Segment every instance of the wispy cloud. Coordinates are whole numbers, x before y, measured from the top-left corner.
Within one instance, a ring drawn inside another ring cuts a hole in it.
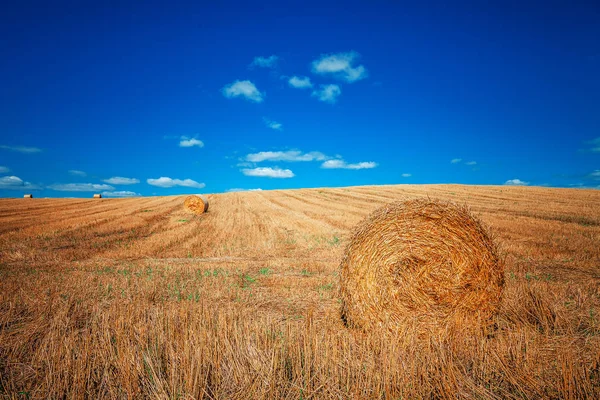
[[[471,161],[464,163],[469,166],[472,166],[477,164],[477,162],[475,161]]]
[[[282,131],[283,130],[283,126],[281,123],[271,120],[267,118],[263,118],[263,120],[267,127],[272,128],[270,129]]]
[[[411,177],[413,175],[409,173],[403,173],[401,176],[405,178]]]
[[[460,158],[455,158],[450,161],[452,164],[456,164],[462,162],[462,159]]]
[[[279,59],[279,57],[275,55],[272,55],[268,57],[256,56],[253,61],[250,65],[250,67],[272,68],[276,67]]]
[[[309,77],[304,77],[292,76],[288,81],[289,86],[299,89],[304,89],[311,88],[314,86],[313,85]]]
[[[519,179],[510,179],[505,182],[504,185],[519,186],[524,186],[529,185],[529,182],[526,182]]]
[[[594,171],[587,176],[590,178],[596,180],[600,180],[600,170],[596,170]]]
[[[115,189],[114,187],[106,184],[80,183],[70,183],[66,184],[55,184],[48,186],[48,188],[56,191],[79,192],[91,192],[112,191]]]
[[[0,173],[6,173],[10,171],[10,169],[9,168],[4,166],[0,166]]]
[[[598,137],[594,139],[587,142],[587,143],[589,146],[589,151],[596,153],[600,153],[600,137]]]
[[[0,149],[28,154],[32,154],[41,152],[42,150],[41,149],[36,147],[18,146],[14,146],[0,145]]]
[[[335,159],[331,160],[324,161],[320,168],[329,169],[347,169],[354,170],[367,169],[371,169],[376,167],[379,165],[375,162],[362,162],[351,164],[341,159]]]
[[[259,168],[247,169],[242,169],[241,171],[244,175],[248,176],[257,177],[280,178],[291,178],[295,176],[293,172],[289,169],[282,169],[278,167],[273,168],[269,167],[257,167]]]
[[[332,104],[336,103],[338,98],[341,94],[341,89],[338,85],[334,84],[329,84],[325,85],[320,85],[320,89],[312,91],[312,97],[317,97],[319,100],[327,103]]]
[[[192,147],[196,146],[201,148],[204,147],[204,143],[196,138],[192,138],[187,136],[181,136],[180,138],[179,147]]]
[[[368,74],[367,70],[363,65],[353,66],[360,57],[358,53],[354,51],[349,52],[323,55],[312,63],[312,71],[317,74],[324,75],[330,75],[337,79],[350,83],[367,78]]]
[[[76,170],[69,170],[68,173],[73,176],[77,176],[82,177],[88,176],[87,175],[84,171]]]
[[[132,197],[141,196],[140,194],[132,191],[116,191],[108,192],[110,191],[106,191],[101,193],[103,197]]]
[[[222,91],[223,95],[227,98],[243,97],[250,101],[257,103],[263,102],[265,95],[259,91],[252,81],[246,80],[243,81],[237,80],[236,81],[223,87]]]
[[[135,178],[119,177],[111,177],[111,178],[103,180],[103,182],[114,185],[126,185],[137,184],[141,181]]]
[[[251,189],[235,188],[230,188],[232,189],[228,189],[227,192],[237,192],[254,191],[261,191],[264,189],[258,188]]]
[[[169,188],[177,186],[186,187],[196,188],[200,189],[205,187],[205,184],[197,182],[191,179],[182,179],[184,180],[169,178],[171,177],[162,177],[155,179],[147,179],[147,183],[154,186],[165,188]]]
[[[296,150],[291,150],[289,151],[269,151],[249,154],[244,158],[247,161],[256,163],[266,161],[278,161],[299,162],[322,161],[328,158],[325,154],[317,151],[306,153]]]
[[[0,178],[0,189],[15,190],[39,190],[42,188],[37,185],[24,181],[20,178],[16,176],[5,176]]]

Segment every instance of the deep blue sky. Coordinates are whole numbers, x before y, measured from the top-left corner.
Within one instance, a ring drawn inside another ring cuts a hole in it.
[[[588,187],[600,186],[600,7],[597,2],[490,3],[407,2],[325,2],[313,2],[146,2],[10,2],[3,5],[0,20],[0,197],[17,196],[30,191],[37,197],[90,197],[93,193],[157,195],[222,192],[233,189],[263,189],[409,183],[519,184]]]

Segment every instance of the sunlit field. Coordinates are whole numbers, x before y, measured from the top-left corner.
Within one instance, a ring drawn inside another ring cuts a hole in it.
[[[194,215],[182,207],[185,196],[120,199],[0,199],[0,398],[124,398],[291,399],[530,398],[600,398],[600,191],[522,187],[438,185],[402,185],[232,193],[209,195],[209,213]],[[355,330],[345,327],[340,318],[339,265],[353,227],[376,208],[393,201],[427,196],[469,205],[471,211],[492,229],[506,265],[504,294],[493,332],[454,331],[428,336]]]

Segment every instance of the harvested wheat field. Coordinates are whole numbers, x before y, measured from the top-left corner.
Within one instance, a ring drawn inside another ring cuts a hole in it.
[[[126,199],[0,199],[0,398],[84,398],[329,399],[472,398],[485,399],[600,398],[600,191],[519,187],[440,185],[405,185],[233,193],[208,196],[210,211],[196,216],[184,207],[185,196]],[[391,201],[429,198],[469,206],[471,214],[491,229],[504,270],[502,291],[491,317],[493,329],[473,330],[468,321],[431,336],[407,329],[402,334],[373,326],[368,329],[348,328],[341,319],[340,265],[355,226],[371,213]]]

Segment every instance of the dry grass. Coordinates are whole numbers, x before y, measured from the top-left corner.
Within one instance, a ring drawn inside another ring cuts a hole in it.
[[[183,197],[93,200],[0,200],[0,398],[303,398],[567,398],[600,398],[600,208],[600,191],[436,185],[432,186],[393,186],[238,193],[211,196],[211,212],[197,217],[182,208]],[[352,228],[370,212],[392,200],[429,196],[469,204],[474,214],[495,231],[506,261],[504,294],[496,317],[497,331],[488,336],[451,332],[425,340],[417,335],[393,336],[384,331],[368,334],[345,328],[339,317],[338,267]]]
[[[416,199],[387,204],[377,210],[357,226],[349,242],[340,266],[340,295],[342,302],[342,318],[349,326],[367,329],[378,327],[387,328],[398,332],[409,330],[410,334],[420,330],[427,335],[449,335],[448,330],[457,327],[462,331],[466,327],[487,327],[498,310],[504,283],[504,265],[498,254],[498,249],[487,229],[469,211],[467,207],[428,199]]]

